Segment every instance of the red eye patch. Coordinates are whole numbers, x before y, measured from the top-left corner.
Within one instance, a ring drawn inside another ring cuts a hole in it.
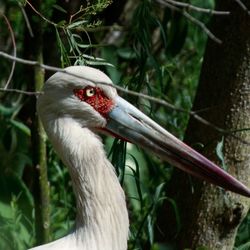
[[[89,86],[83,89],[74,89],[73,92],[76,97],[82,101],[83,101],[89,104],[90,105],[103,116],[106,117],[109,112],[111,111],[114,106],[114,102],[105,95],[103,91],[99,88],[97,87],[93,87]]]

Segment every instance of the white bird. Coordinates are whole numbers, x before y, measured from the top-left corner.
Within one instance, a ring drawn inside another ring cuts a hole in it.
[[[97,132],[107,132],[153,151],[163,159],[187,172],[230,190],[241,194],[250,197],[250,190],[245,186],[213,163],[180,141],[118,95],[109,77],[99,70],[85,66],[73,66],[65,69],[68,73],[58,72],[48,79],[44,87],[44,94],[38,97],[37,109],[46,132],[55,150],[69,170],[76,199],[77,212],[75,230],[68,235],[58,240],[32,249],[37,250],[67,250],[127,250],[129,223],[124,193],[117,178],[113,167],[107,158],[100,138],[98,137]]]

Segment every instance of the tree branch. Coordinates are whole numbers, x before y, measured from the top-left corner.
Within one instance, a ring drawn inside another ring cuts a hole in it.
[[[2,13],[0,13],[3,17],[6,23],[9,30],[13,46],[13,56],[16,57],[16,45],[14,33],[10,23],[7,17]],[[12,79],[14,73],[15,67],[16,62],[14,61],[12,61],[12,66],[11,71],[9,75],[8,79],[5,85],[4,89],[7,89]]]
[[[37,61],[33,61],[24,59],[18,57],[12,56],[2,51],[0,51],[0,56],[5,58],[9,60],[10,60],[24,64],[32,66],[37,66],[44,69],[48,71],[59,72],[57,71],[62,72],[66,73],[67,72],[63,69],[56,67],[46,65]]]
[[[16,89],[10,89],[0,88],[0,92],[4,92],[15,93],[31,96],[38,96],[44,92],[33,92],[27,91]]]
[[[240,0],[234,0],[242,9],[248,13],[249,16],[250,14],[250,12],[245,4]]]
[[[211,9],[203,8],[196,6],[193,5],[189,3],[186,3],[173,0],[162,0],[169,3],[175,6],[178,6],[186,9],[187,10],[191,10],[199,12],[204,13],[215,15],[230,15],[230,11],[219,11]]]
[[[200,116],[197,111],[190,111],[180,108],[176,107],[172,104],[164,100],[157,98],[141,93],[139,93],[135,91],[129,90],[117,85],[111,85],[105,82],[96,82],[99,84],[106,85],[115,88],[115,89],[124,93],[130,95],[136,96],[153,102],[161,105],[167,108],[180,112],[186,113],[193,117],[200,122],[205,125],[223,134],[229,135],[237,139],[243,143],[249,146],[250,146],[250,142],[243,140],[237,136],[232,133],[234,133],[242,131],[242,129],[240,130],[229,131],[219,127],[211,123]],[[12,56],[4,52],[0,51],[0,56],[1,56],[9,60],[13,60],[17,62],[32,66],[36,66],[46,70],[56,72],[60,72],[76,77],[86,80],[90,80],[86,77],[83,77],[69,72],[64,69],[51,66],[40,63],[36,61],[32,61]],[[38,96],[39,95],[44,93],[42,92],[29,92],[15,89],[11,89],[7,90],[0,88],[0,92],[12,92],[29,95],[34,95]],[[246,131],[249,128],[245,128]]]
[[[221,44],[223,42],[218,38],[207,28],[205,24],[197,19],[191,15],[186,11],[177,7],[172,4],[169,3],[169,0],[155,0],[159,3],[166,7],[175,11],[179,12],[184,16],[190,21],[201,28],[211,39],[217,43]]]
[[[30,35],[33,39],[34,36],[33,31],[30,24],[29,20],[24,8],[23,8],[22,4],[18,1],[18,4],[22,12],[26,25]]]
[[[44,16],[37,10],[36,9],[28,0],[26,0],[26,2],[34,12],[38,15],[45,21],[48,23],[49,23],[54,26],[57,27],[58,27],[58,25],[50,20],[48,19]]]
[[[183,15],[192,22],[201,28],[211,39],[219,44],[222,44],[222,40],[221,40],[218,38],[207,28],[205,24],[192,16],[187,12],[185,11],[183,11]]]

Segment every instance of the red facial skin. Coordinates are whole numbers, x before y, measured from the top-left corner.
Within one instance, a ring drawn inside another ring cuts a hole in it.
[[[108,114],[112,109],[115,105],[113,101],[107,97],[103,91],[100,89],[101,88],[88,86],[83,89],[74,89],[73,92],[76,97],[81,101],[83,101],[89,104],[90,105],[105,118],[108,119]],[[105,128],[99,128],[97,129],[104,132],[104,133],[123,140],[129,142],[128,140],[118,135],[111,132]],[[91,95],[90,97],[88,93],[90,91],[91,91]]]
[[[111,111],[114,106],[114,102],[105,95],[103,91],[99,88],[97,87],[93,87],[89,86],[83,89],[74,89],[73,91],[75,96],[79,98],[80,100],[85,102],[92,106],[92,107],[104,117],[107,118],[107,114]]]

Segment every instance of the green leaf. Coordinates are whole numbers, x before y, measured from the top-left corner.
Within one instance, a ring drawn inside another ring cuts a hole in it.
[[[56,36],[57,42],[59,46],[60,50],[60,59],[62,68],[64,68],[66,66],[70,66],[71,64],[67,54],[67,52],[63,43],[60,37],[60,35],[57,28],[55,28],[56,32]]]
[[[245,244],[241,245],[238,247],[237,246],[237,250],[249,250],[250,248],[250,242],[246,242]]]
[[[10,122],[13,126],[21,131],[25,134],[30,137],[31,135],[31,133],[29,127],[27,127],[24,123],[14,120],[10,120]]]
[[[88,21],[84,20],[79,20],[81,21],[77,21],[67,26],[68,29],[73,29],[84,24],[88,23]]]
[[[152,220],[152,216],[150,214],[147,218],[147,225],[149,240],[151,245],[153,244],[154,240],[154,232],[153,228],[154,228]]]
[[[13,114],[16,109],[16,107],[5,107],[4,105],[0,104],[0,113],[6,116],[11,115]]]
[[[131,48],[127,47],[123,48],[121,48],[117,49],[117,52],[118,56],[119,56],[124,59],[129,60],[135,59],[136,57],[136,53]]]
[[[60,6],[56,4],[54,4],[53,7],[54,8],[64,13],[67,13],[67,11],[63,8]]]
[[[133,160],[135,164],[136,168],[136,170],[134,170],[134,169],[130,167],[130,168],[133,173],[133,175],[135,182],[137,190],[137,191],[139,198],[141,206],[143,206],[143,202],[142,193],[140,179],[141,179],[140,176],[140,171],[139,164],[136,158],[131,154],[129,154]]]
[[[106,47],[103,47],[101,51],[101,56],[107,61],[113,65],[118,65],[118,60],[116,48],[115,46],[110,46]],[[110,77],[114,83],[119,83],[119,82],[121,78],[121,72],[116,68],[118,67],[111,67],[108,65],[107,64],[106,70],[108,73]]]

